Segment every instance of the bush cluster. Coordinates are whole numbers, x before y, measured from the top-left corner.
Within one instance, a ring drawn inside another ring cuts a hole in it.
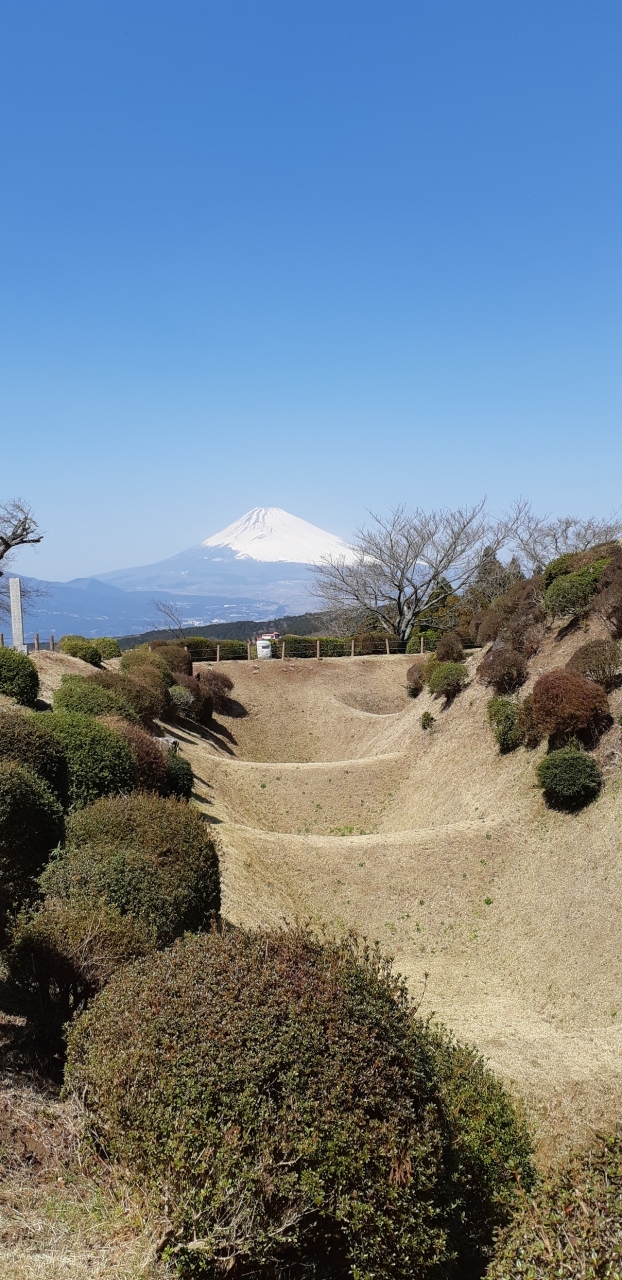
[[[597,562],[596,565],[583,569],[575,573],[564,573],[556,577],[544,593],[544,603],[547,613],[554,617],[574,617],[585,611],[595,593],[606,562]]]
[[[39,691],[39,676],[35,665],[26,655],[14,650],[6,648],[0,648],[0,693],[13,698],[19,703],[26,706],[34,707]]]
[[[408,667],[406,675],[406,685],[409,696],[416,697],[421,693],[424,687],[424,669],[423,665],[420,661],[412,664]]]
[[[167,785],[169,794],[188,800],[192,794],[194,782],[194,776],[190,763],[175,751],[171,750],[166,755]]]
[[[187,676],[192,676],[192,659],[188,649],[182,643],[164,642],[153,642],[151,647],[166,663],[172,674],[182,673]]]
[[[49,729],[49,716],[13,710],[0,710],[0,761],[13,760],[30,768],[49,785],[63,806],[67,803],[68,785],[67,761],[63,749]]]
[[[93,717],[77,713],[57,712],[45,715],[49,730],[62,747],[67,762],[69,803],[73,807],[90,804],[101,796],[111,793],[131,791],[134,785],[134,759],[130,748],[121,735]]]
[[[615,687],[617,680],[617,676],[621,663],[620,644],[612,639],[604,639],[591,641],[579,647],[574,653],[567,664],[567,669],[579,672],[587,678],[603,686],[607,691]]]
[[[234,683],[232,679],[225,673],[213,668],[205,668],[197,675],[200,682],[201,689],[212,698],[213,710],[219,713],[226,713]]]
[[[122,737],[130,748],[134,763],[134,786],[137,790],[153,792],[163,795],[169,794],[169,785],[167,765],[167,752],[163,751],[155,738],[144,729],[117,716],[102,717],[102,723]]]
[[[193,677],[185,676],[181,673],[177,673],[176,678],[178,683],[172,686],[169,692],[172,703],[180,714],[203,725],[209,725],[211,721],[213,712],[213,698],[205,687],[205,683]]]
[[[151,651],[145,644],[124,652],[121,657],[120,666],[121,672],[136,678],[139,672],[142,680],[146,669],[159,673],[161,683],[168,687],[174,683],[174,678],[168,665],[157,651]]]
[[[55,712],[67,712],[93,716],[111,715],[124,718],[130,721],[137,721],[137,716],[132,706],[122,693],[113,688],[105,687],[88,677],[70,674],[63,674],[60,687],[55,691],[53,698],[53,707]]]
[[[506,694],[514,692],[525,682],[527,675],[527,662],[524,655],[506,643],[495,642],[482,660],[477,669],[479,679],[486,685],[494,687],[498,694]]]
[[[535,652],[539,643],[546,614],[542,604],[543,581],[541,577],[536,576],[529,580],[517,582],[488,608],[474,614],[471,625],[471,636],[481,646],[498,639],[527,658]]]
[[[135,715],[125,718],[132,719],[137,718],[143,725],[150,725],[155,718],[165,714],[169,706],[166,686],[161,676],[149,667],[136,669],[131,676],[111,671],[100,671],[90,678],[90,683],[96,687],[109,691],[130,707]]]
[[[77,658],[92,665],[97,666],[101,663],[102,658],[101,651],[96,641],[88,639],[82,636],[69,635],[61,638],[58,645],[59,651],[69,656]]]
[[[499,1241],[494,1260],[486,1273],[488,1280],[506,1280],[523,1277],[527,1280],[555,1280],[559,1277],[580,1277],[584,1280],[616,1280],[622,1273],[622,1132],[618,1130],[610,1136],[598,1135],[590,1149],[572,1153],[541,1183],[536,1194],[524,1196],[512,1222]]]
[[[496,695],[489,700],[487,708],[488,718],[502,754],[512,752],[522,744],[522,736],[519,719],[519,703],[503,696]]]
[[[551,807],[569,810],[578,809],[588,803],[598,795],[602,785],[602,774],[595,759],[581,751],[574,745],[569,745],[563,748],[549,752],[537,766],[537,776],[547,801]]]
[[[0,761],[0,920],[4,926],[8,912],[21,905],[32,894],[34,877],[40,872],[50,852],[64,836],[64,819],[61,805],[46,782],[25,765],[7,759]]]
[[[436,656],[440,664],[446,662],[459,663],[463,661],[464,656],[462,640],[459,634],[455,632],[450,632],[443,636],[439,641],[436,648]]]
[[[576,736],[590,746],[610,721],[607,696],[603,688],[576,671],[565,669],[555,669],[539,677],[534,686],[532,697],[535,723],[542,736],[548,735],[554,745],[559,746]]]
[[[453,662],[438,662],[431,671],[428,677],[428,687],[431,693],[440,696],[444,696],[447,702],[451,701],[464,687],[468,679],[467,669],[465,664]]]
[[[496,1227],[508,1219],[520,1184],[531,1186],[530,1142],[507,1094],[473,1051],[457,1045],[413,1016],[405,987],[375,953],[357,949],[352,941],[322,943],[304,931],[239,932],[191,936],[115,976],[70,1030],[66,1087],[84,1099],[93,1132],[108,1154],[123,1161],[167,1220],[180,1273],[214,1275],[225,1266],[230,1275],[372,1275],[380,1280],[447,1271],[458,1258],[465,1275],[480,1272]]]

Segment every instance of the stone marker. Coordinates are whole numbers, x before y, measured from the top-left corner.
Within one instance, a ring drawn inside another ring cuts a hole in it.
[[[10,599],[13,649],[27,654],[27,647],[24,643],[23,626],[23,618],[21,588],[21,581],[19,577],[14,577],[9,579],[9,587]]]

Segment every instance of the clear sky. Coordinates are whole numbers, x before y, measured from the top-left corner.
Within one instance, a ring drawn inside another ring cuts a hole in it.
[[[346,538],[370,509],[384,511],[399,501],[424,505],[465,503],[485,493],[496,510],[521,493],[541,511],[607,514],[621,503],[622,4],[617,0],[46,0],[3,0],[0,4],[0,444],[1,496],[30,500],[47,536],[39,553],[23,553],[19,568],[42,577],[67,578],[160,559],[204,538],[255,505],[279,505]]]

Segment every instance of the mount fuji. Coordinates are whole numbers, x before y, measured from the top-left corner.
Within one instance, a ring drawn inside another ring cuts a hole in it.
[[[28,631],[59,635],[70,632],[93,636],[108,634],[133,634],[158,626],[154,597],[176,603],[189,626],[246,619],[261,620],[318,609],[318,599],[311,594],[315,566],[328,556],[341,557],[350,562],[355,551],[342,539],[277,507],[256,507],[218,533],[176,555],[153,564],[108,572],[63,583],[46,583],[46,597],[29,608]]]

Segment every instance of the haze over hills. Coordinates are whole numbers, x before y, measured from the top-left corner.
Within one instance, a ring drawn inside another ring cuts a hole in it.
[[[328,554],[350,558],[354,553],[342,539],[277,507],[256,507],[223,530],[192,547],[154,564],[117,570],[64,583],[30,583],[43,586],[45,594],[29,606],[24,623],[29,640],[36,631],[43,636],[76,633],[88,635],[143,633],[159,623],[154,601],[161,598],[177,604],[189,626],[241,619],[270,618],[304,612],[319,605],[311,593],[315,567]]]

